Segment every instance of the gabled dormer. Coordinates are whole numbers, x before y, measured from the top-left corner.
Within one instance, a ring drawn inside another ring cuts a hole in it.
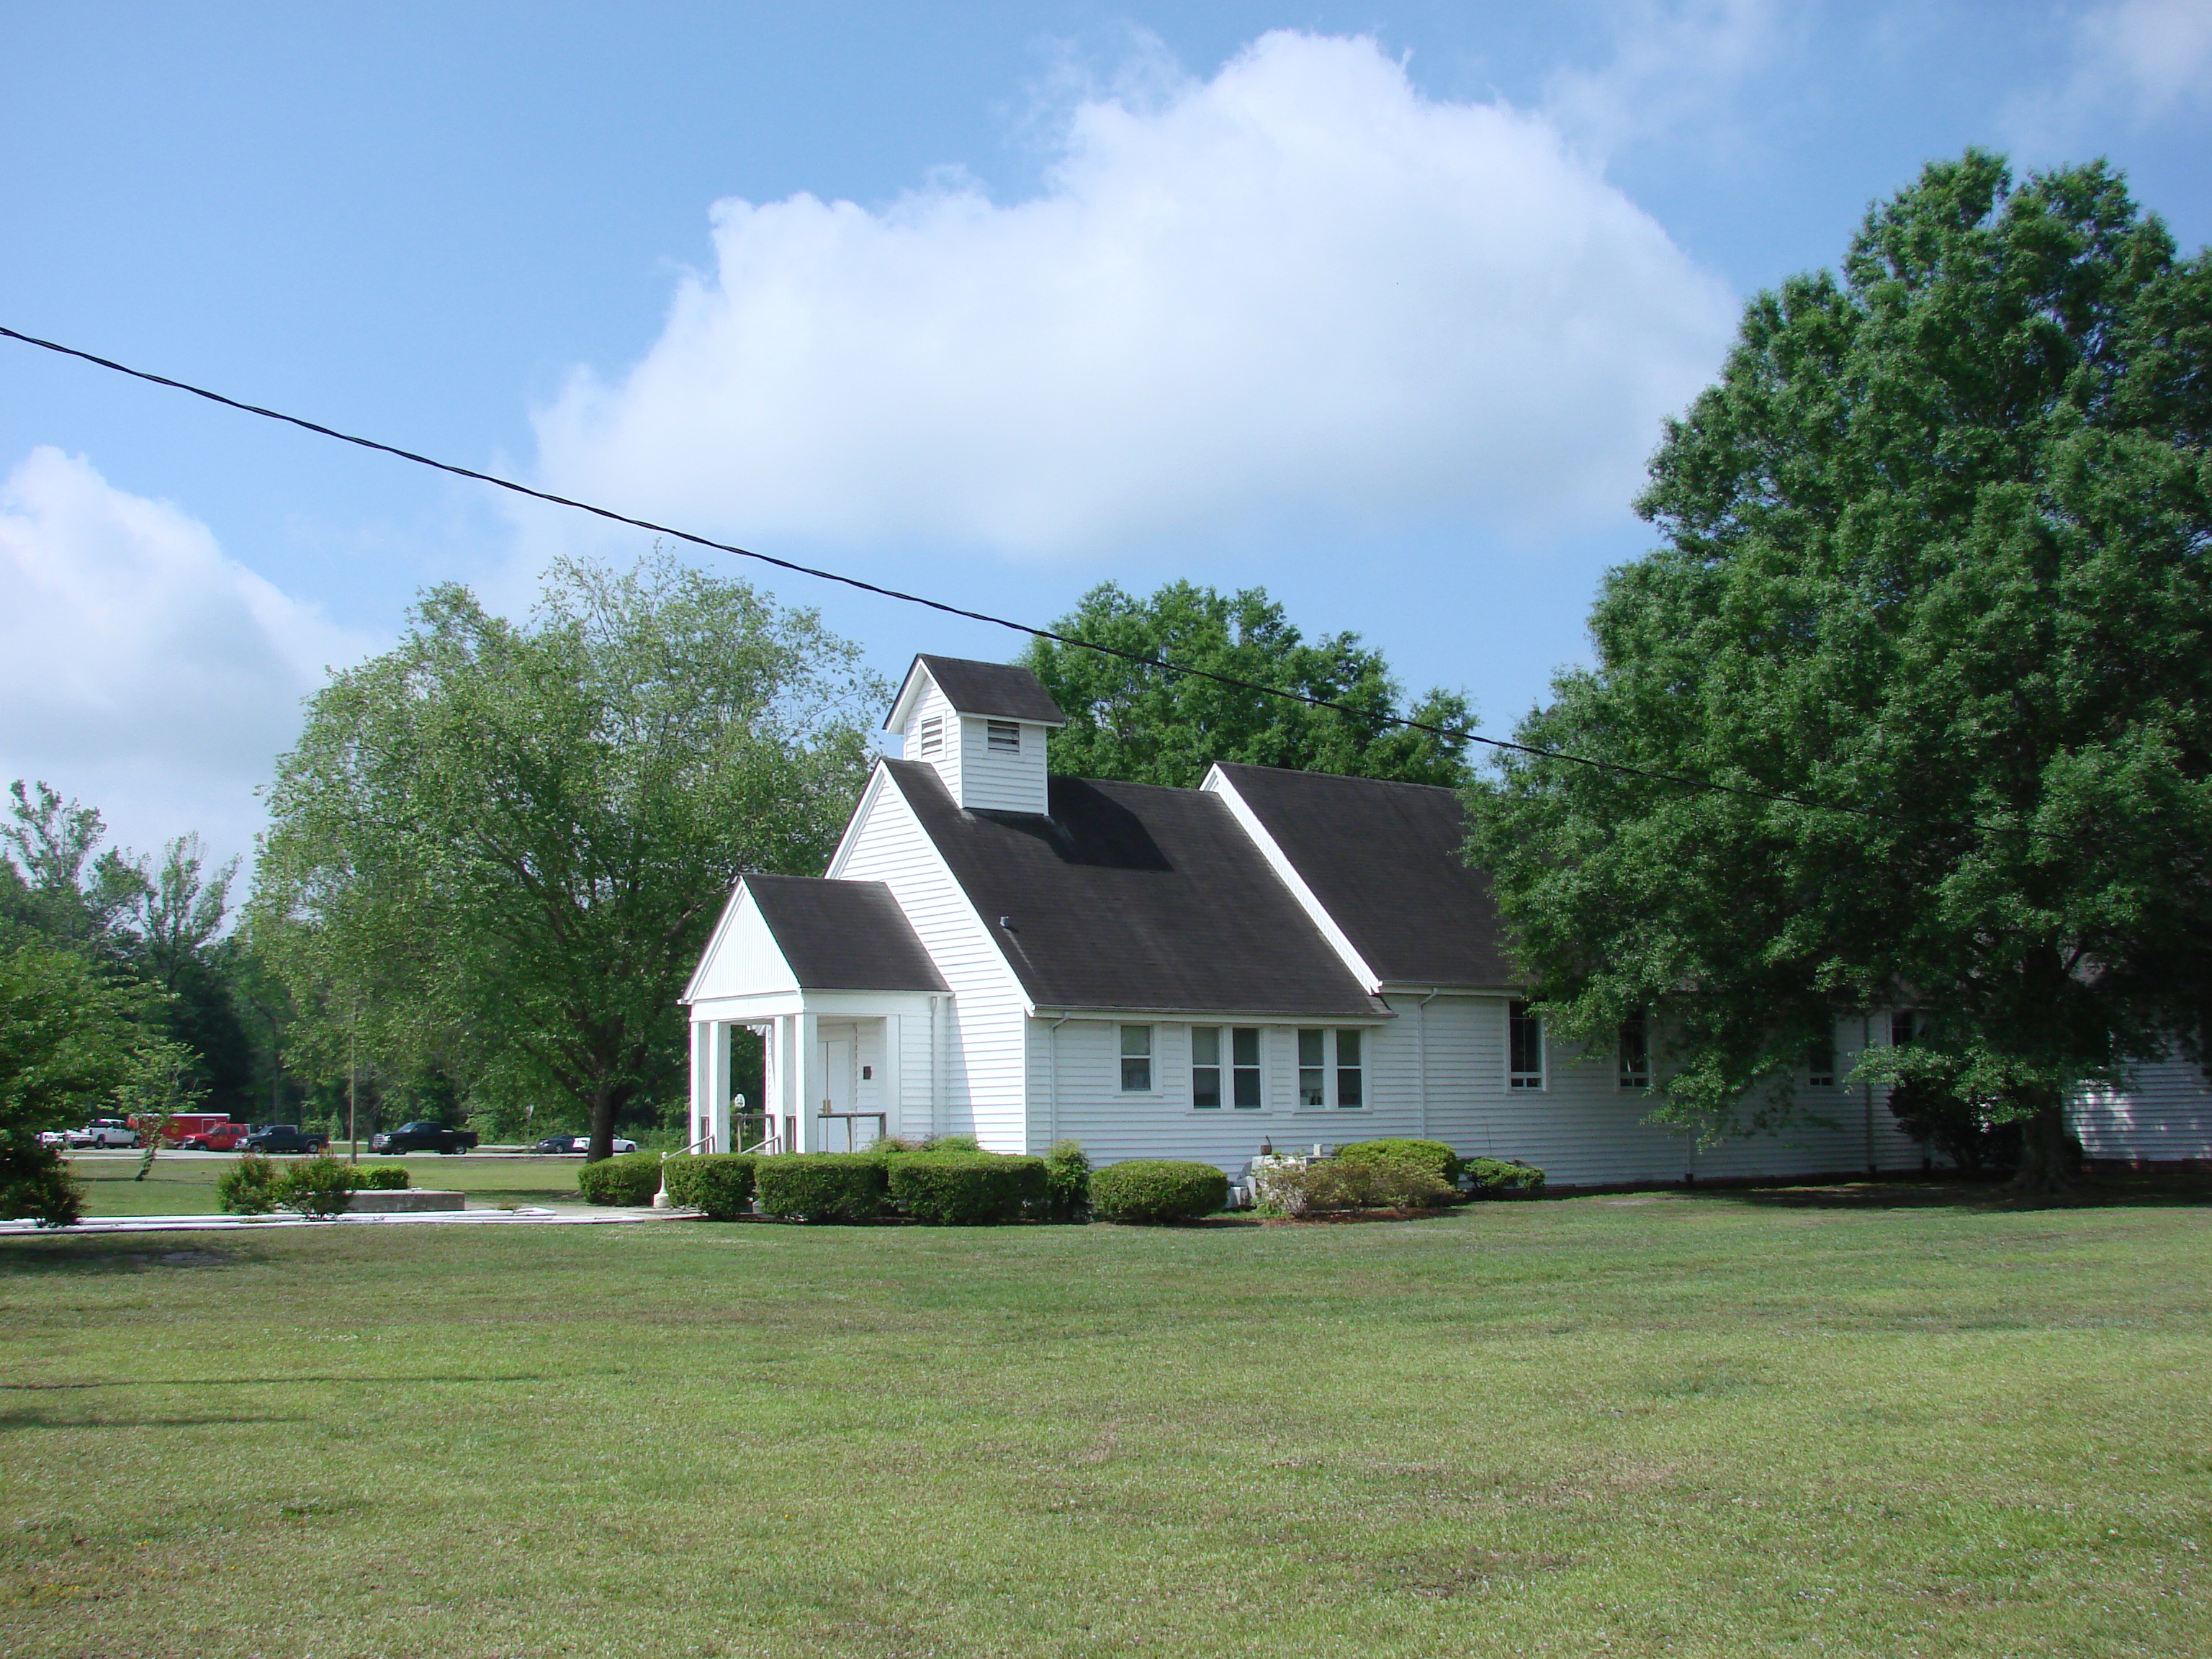
[[[955,802],[963,809],[1045,815],[1048,809],[1047,742],[1049,732],[1067,723],[1065,716],[1032,672],[1017,665],[918,655],[910,667],[884,726],[902,738],[903,757],[935,767]]]

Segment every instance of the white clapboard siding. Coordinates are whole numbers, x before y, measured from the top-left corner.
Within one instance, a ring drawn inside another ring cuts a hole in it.
[[[989,746],[988,718],[966,715],[958,721],[960,744],[960,783],[954,798],[965,809],[1042,814],[1048,811],[1047,742],[1048,728],[1039,723],[1015,722],[1018,747],[1012,754]]]
[[[1655,1101],[1620,1087],[1614,1056],[1553,1052],[1545,1090],[1508,1090],[1505,1072],[1506,1000],[1494,996],[1444,995],[1388,1000],[1398,1019],[1365,1032],[1367,1108],[1302,1108],[1296,1103],[1296,1026],[1263,1026],[1266,1103],[1262,1110],[1195,1109],[1189,1103],[1189,1025],[1161,1022],[1154,1027],[1154,1091],[1142,1096],[1120,1092],[1118,1023],[1073,1019],[1059,1026],[1055,1068],[1049,1020],[1031,1019],[1032,1150],[1042,1150],[1055,1135],[1079,1139],[1097,1164],[1137,1158],[1188,1158],[1238,1174],[1265,1139],[1281,1149],[1426,1133],[1466,1155],[1521,1159],[1540,1166],[1555,1186],[1858,1172],[1866,1167],[1866,1097],[1856,1088],[1799,1090],[1800,1104],[1837,1121],[1697,1147],[1693,1138],[1646,1122]],[[1899,1133],[1877,1095],[1873,1112],[1877,1163],[1888,1170],[1920,1168],[1921,1150]],[[1838,1061],[1847,1071],[1856,1054],[1845,1051]]]
[[[829,873],[835,878],[881,880],[890,888],[954,994],[942,1012],[934,1065],[937,1104],[931,1121],[939,1132],[973,1133],[989,1150],[1019,1151],[1024,1144],[1024,1028],[1027,1004],[1011,970],[896,787],[879,770]],[[925,1085],[933,1072],[927,1040],[908,1034],[903,1075]],[[927,1020],[919,1018],[908,1023],[927,1029]]]
[[[2121,1089],[2102,1085],[2086,1091],[2071,1109],[2075,1128],[2089,1158],[2147,1163],[2212,1160],[2212,1089],[2197,1064],[2178,1056],[2133,1068]]]
[[[933,765],[956,802],[961,799],[963,750],[960,717],[924,670],[924,680],[902,732],[902,758]],[[924,754],[921,736],[925,720],[939,720],[942,739],[935,753]]]

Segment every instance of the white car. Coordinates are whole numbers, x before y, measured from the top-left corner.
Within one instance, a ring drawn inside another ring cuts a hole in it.
[[[65,1132],[65,1145],[70,1148],[134,1148],[139,1145],[138,1135],[119,1119],[95,1120],[82,1128]]]

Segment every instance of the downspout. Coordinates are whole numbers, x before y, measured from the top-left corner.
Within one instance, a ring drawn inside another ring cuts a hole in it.
[[[1047,1143],[1048,1149],[1060,1139],[1057,1048],[1057,1036],[1060,1027],[1066,1023],[1070,1016],[1064,1012],[1048,1027],[1048,1094],[1049,1139]]]
[[[1421,1139],[1430,1137],[1430,1096],[1426,1055],[1426,1006],[1441,992],[1433,987],[1417,1005],[1417,1038],[1418,1079],[1419,1097],[1419,1122]]]

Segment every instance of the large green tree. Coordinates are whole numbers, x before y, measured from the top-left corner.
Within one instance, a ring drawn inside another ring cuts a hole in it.
[[[458,586],[427,592],[398,648],[333,678],[312,701],[301,743],[279,761],[253,910],[253,938],[286,978],[304,1018],[295,1031],[329,1065],[343,1065],[349,1049],[392,1077],[444,1073],[481,1098],[571,1101],[589,1121],[594,1158],[606,1155],[618,1115],[682,1091],[686,1033],[676,1000],[731,882],[743,870],[818,873],[866,775],[866,720],[887,693],[811,612],[783,611],[740,582],[712,580],[659,554],[625,574],[574,563],[556,566],[526,625],[500,618]]]
[[[64,1225],[76,1219],[81,1197],[56,1152],[39,1142],[40,1132],[62,1128],[101,1105],[112,1103],[155,1062],[173,1064],[182,1052],[149,1037],[145,1019],[148,999],[144,987],[94,962],[81,951],[58,947],[21,932],[0,945],[0,1218],[30,1217],[47,1224]]]
[[[1024,657],[1070,720],[1051,744],[1050,765],[1059,774],[1194,787],[1215,760],[1449,786],[1465,781],[1464,742],[1390,724],[1402,712],[1401,692],[1381,654],[1345,631],[1309,643],[1262,588],[1225,594],[1185,581],[1172,582],[1140,599],[1109,581],[1086,593],[1075,611],[1054,623],[1054,632],[1142,657],[1346,705],[1345,714],[1047,641],[1036,641]],[[1453,731],[1469,726],[1472,714],[1462,695],[1432,689],[1410,712],[1414,719]]]
[[[1472,858],[1487,868],[1554,1020],[1570,1035],[1601,1038],[1641,1008],[1662,1009],[1674,1066],[1660,1114],[1716,1133],[1790,1113],[1788,1079],[1838,1014],[1888,1004],[1920,1009],[1922,1041],[1881,1063],[1963,1095],[1990,1119],[2023,1124],[2023,1185],[2063,1186],[2072,1174],[2062,1103],[2076,1086],[2179,1044],[2199,1053],[2212,948],[2212,263],[2186,257],[2102,164],[2014,179],[1999,158],[1969,152],[1869,212],[1838,275],[1808,274],[1753,301],[1719,381],[1668,428],[1639,507],[1666,545],[1611,574],[1592,617],[1595,667],[1566,674],[1519,734],[1529,744],[1753,791],[1726,794],[1550,758],[1516,757],[1472,794]]]

